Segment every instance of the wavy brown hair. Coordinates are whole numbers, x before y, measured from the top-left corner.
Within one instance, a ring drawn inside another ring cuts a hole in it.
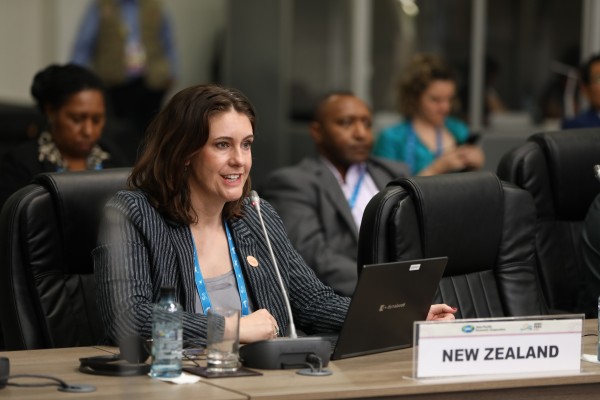
[[[431,54],[419,54],[414,56],[404,73],[399,80],[398,89],[398,111],[407,119],[411,119],[418,111],[419,103],[421,96],[432,82],[438,80],[450,81],[456,83],[456,76],[453,70],[445,64],[441,58]]]
[[[188,173],[185,164],[208,140],[211,117],[232,110],[246,115],[249,119],[254,132],[256,117],[255,110],[245,95],[235,89],[210,84],[193,86],[182,90],[176,94],[153,120],[147,128],[143,149],[133,169],[128,181],[129,188],[140,189],[147,195],[152,206],[168,218],[183,224],[197,223],[198,218],[191,206],[190,190],[188,184]],[[238,200],[226,203],[223,210],[224,219],[241,216],[243,199],[249,194],[251,184],[249,175],[243,189],[243,194]]]

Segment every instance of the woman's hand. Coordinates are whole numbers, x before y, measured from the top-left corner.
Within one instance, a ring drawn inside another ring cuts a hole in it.
[[[482,168],[484,163],[485,158],[483,151],[479,146],[473,145],[460,145],[457,149],[464,163],[464,167],[469,170],[476,170]]]
[[[279,330],[278,325],[274,317],[265,309],[260,309],[240,319],[240,328],[239,337],[240,343],[250,343],[273,338],[277,336]]]
[[[484,153],[480,147],[473,145],[461,145],[454,149],[445,152],[426,168],[419,173],[419,175],[424,176],[434,175],[446,173],[455,172],[466,170],[476,170],[481,168],[484,163]]]
[[[427,321],[444,320],[455,320],[454,314],[457,310],[457,308],[449,306],[445,304],[435,304],[431,306],[429,312],[426,319]]]

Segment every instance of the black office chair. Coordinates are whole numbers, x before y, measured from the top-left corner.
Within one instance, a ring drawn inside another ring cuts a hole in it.
[[[600,129],[577,129],[531,135],[527,142],[506,154],[500,161],[497,172],[500,178],[526,190],[532,194],[537,209],[536,250],[538,273],[547,303],[552,312],[583,312],[589,299],[584,298],[584,282],[580,249],[580,238],[583,221],[591,203],[600,190],[600,183],[595,180],[593,166],[600,163]]]
[[[535,269],[534,236],[535,209],[530,195],[525,191],[500,181],[494,174],[487,172],[466,172],[426,177],[403,178],[392,182],[369,202],[362,219],[359,237],[358,266],[385,262],[445,256],[449,259],[434,302],[442,302],[458,308],[457,318],[478,318],[545,314],[546,310],[539,288]]]
[[[33,183],[19,190],[7,200],[0,214],[0,325],[4,335],[6,350],[12,350],[80,346],[98,344],[105,336],[96,305],[95,290],[91,252],[96,244],[97,231],[104,202],[118,190],[125,187],[130,169],[107,169],[102,171],[41,174],[34,178]]]
[[[13,104],[0,103],[0,155],[14,147],[24,142],[38,137],[46,125],[45,117],[33,106],[25,106]]]

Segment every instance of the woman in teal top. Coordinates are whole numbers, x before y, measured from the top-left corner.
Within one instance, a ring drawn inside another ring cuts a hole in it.
[[[467,126],[460,121],[448,116],[452,109],[456,91],[456,83],[453,73],[441,60],[431,55],[418,55],[412,61],[399,86],[399,110],[407,119],[396,125],[386,128],[380,133],[373,151],[375,155],[407,163],[414,175],[430,175],[458,171],[479,169],[483,164],[483,153],[479,147],[467,143],[469,132]]]

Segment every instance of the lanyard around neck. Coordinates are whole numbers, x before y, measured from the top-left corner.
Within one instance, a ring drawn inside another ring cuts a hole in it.
[[[350,199],[348,199],[348,204],[349,202],[350,209],[353,209],[356,203],[358,196],[364,177],[366,173],[366,169],[364,165],[360,165],[362,166],[359,166],[360,170],[360,174],[358,179],[354,187],[353,192]]]
[[[232,262],[241,302],[242,317],[250,314],[248,297],[246,288],[238,258],[230,231],[228,225],[224,222],[231,260]],[[201,271],[194,241],[192,236],[192,243],[194,258],[194,268],[195,280],[197,288],[204,314],[212,307],[211,303]]]
[[[417,168],[415,159],[416,153],[416,147],[417,135],[412,124],[410,124],[410,128],[407,140],[405,157],[405,161],[411,169],[413,174],[417,173],[416,168]],[[433,153],[434,159],[440,157],[443,151],[443,137],[441,128],[436,128],[436,149]]]

